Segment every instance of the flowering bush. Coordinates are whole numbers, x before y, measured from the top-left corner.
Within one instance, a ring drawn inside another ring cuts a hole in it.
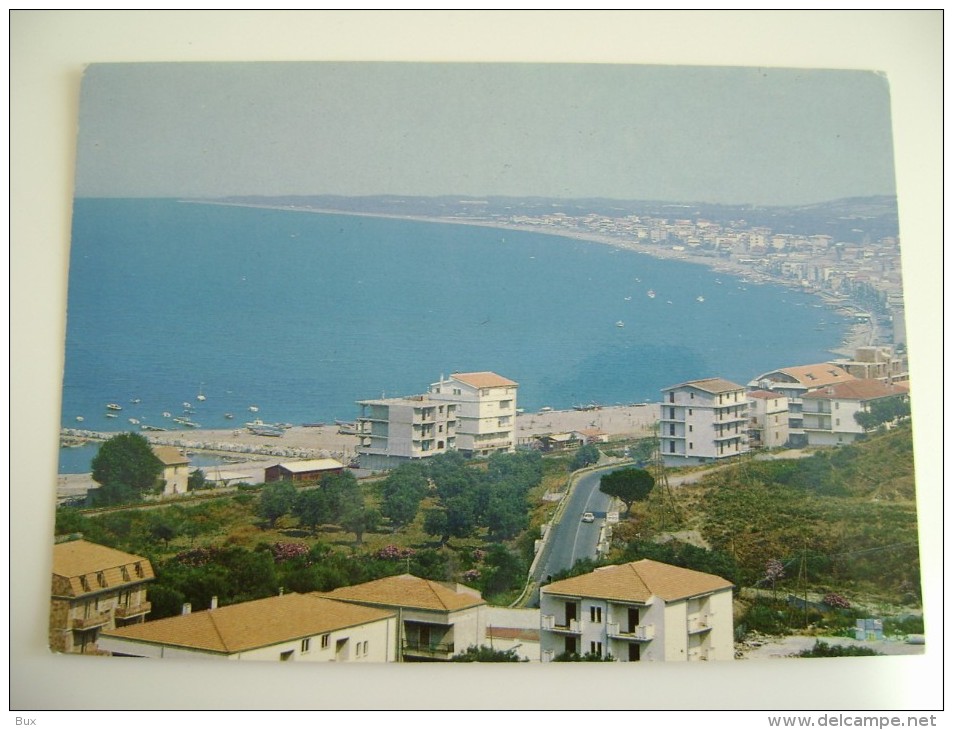
[[[189,567],[202,567],[215,559],[218,550],[211,548],[196,548],[176,554],[174,560],[183,565]]]
[[[383,560],[390,560],[394,561],[401,560],[414,556],[416,551],[411,548],[404,548],[394,545],[388,545],[374,553],[375,558]]]
[[[289,560],[308,556],[309,552],[308,546],[300,543],[279,542],[271,545],[271,551],[276,562],[281,562]]]
[[[486,551],[478,548],[473,550],[471,554],[473,562],[477,563],[481,562],[485,559],[487,555]]]
[[[782,563],[776,559],[771,559],[767,561],[765,571],[765,579],[773,583],[778,580],[784,577],[784,569]]]
[[[822,602],[833,608],[848,609],[852,608],[850,602],[844,597],[835,593],[827,593]]]
[[[481,577],[481,572],[476,569],[471,569],[466,571],[462,574],[462,578],[463,582],[468,583],[473,583],[478,581]]]

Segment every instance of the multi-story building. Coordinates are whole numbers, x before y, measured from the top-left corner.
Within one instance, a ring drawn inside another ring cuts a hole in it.
[[[156,577],[148,559],[83,540],[58,543],[53,547],[53,562],[49,635],[50,646],[53,651],[73,653],[101,653],[97,643],[101,632],[121,626],[141,623],[152,608],[147,599],[147,584]]]
[[[492,372],[473,372],[469,373],[456,373],[431,385],[429,395],[431,399],[456,404],[456,449],[468,456],[486,456],[498,452],[513,452],[515,448],[515,430],[517,383]]]
[[[360,401],[361,413],[357,420],[357,429],[360,442],[358,449],[359,461],[362,468],[377,470],[393,468],[408,460],[425,458],[456,449],[457,404],[431,399],[427,394],[410,397]]]
[[[858,379],[873,380],[879,380],[886,383],[903,382],[910,380],[906,355],[897,353],[892,346],[865,346],[856,348],[853,359],[842,359],[834,360],[831,364],[836,365]]]
[[[893,398],[907,399],[909,391],[906,383],[889,384],[878,380],[857,379],[812,391],[803,396],[803,425],[809,445],[830,446],[851,443],[864,434],[865,430],[855,417],[858,413],[869,411],[871,404],[879,400]]]
[[[820,363],[779,369],[762,374],[747,384],[750,390],[767,390],[785,396],[788,402],[789,426],[789,441],[792,446],[806,445],[807,439],[803,426],[802,401],[804,394],[830,385],[857,379],[842,367],[829,363]]]
[[[562,654],[610,656],[617,661],[677,661],[730,660],[734,659],[732,600],[732,583],[718,576],[644,559],[626,564],[601,567],[590,573],[549,584],[540,588],[540,646],[543,662],[551,661]]]
[[[335,600],[394,611],[398,613],[398,624],[394,639],[404,662],[448,661],[455,653],[461,653],[471,646],[479,646],[484,643],[486,634],[485,602],[478,592],[460,584],[446,584],[404,574],[352,586],[342,587],[320,595]]]
[[[747,451],[748,407],[744,387],[720,378],[708,378],[675,385],[662,390],[659,425],[659,449],[666,466],[698,464],[739,455]]]
[[[313,594],[287,594],[221,607],[214,604],[209,610],[193,612],[187,604],[182,615],[102,632],[101,648],[115,655],[155,658],[213,658],[233,660],[332,662],[389,662],[395,659],[394,637],[397,619],[394,612],[333,601]]]
[[[405,397],[360,401],[361,413],[357,420],[357,429],[360,442],[358,453],[361,467],[376,470],[393,468],[408,460],[426,458],[457,449],[467,456],[486,456],[499,451],[510,452],[515,450],[515,427],[517,383],[491,372],[455,373],[433,384],[426,394]]]
[[[789,419],[787,398],[779,393],[763,390],[758,390],[747,393],[749,412],[749,423],[748,427],[749,443],[749,448],[756,449],[778,448],[786,445],[789,439]]]

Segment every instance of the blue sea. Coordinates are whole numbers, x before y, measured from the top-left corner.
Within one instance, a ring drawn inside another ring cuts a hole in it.
[[[715,375],[743,384],[762,372],[779,367],[828,360],[849,325],[806,294],[775,285],[759,285],[703,267],[562,237],[487,227],[182,202],[168,199],[81,199],[74,202],[62,425],[108,431],[132,430],[128,418],[163,427],[175,427],[163,413],[181,416],[187,402],[195,412],[187,417],[206,428],[229,428],[253,418],[295,424],[355,419],[360,399],[416,394],[450,372],[492,370],[519,382],[519,406],[527,409],[656,401],[663,386]],[[88,471],[88,449],[61,449],[60,473]],[[107,402],[123,406],[108,419]]]

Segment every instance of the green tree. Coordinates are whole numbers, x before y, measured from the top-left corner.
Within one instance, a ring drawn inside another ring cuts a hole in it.
[[[162,463],[154,453],[144,437],[135,433],[123,433],[113,437],[102,444],[92,462],[92,478],[101,485],[122,484],[132,488],[137,495],[155,488],[157,479],[163,468]]]
[[[442,509],[431,509],[426,511],[424,518],[423,528],[425,533],[439,538],[441,544],[445,544],[450,539],[449,522],[446,510]]]
[[[577,450],[570,464],[570,470],[574,471],[598,462],[601,456],[599,449],[593,444],[586,444]]]
[[[428,488],[428,482],[423,468],[416,464],[406,464],[393,471],[383,482],[382,489],[381,514],[389,520],[394,531],[398,530],[412,522],[418,513],[420,503]]]
[[[87,501],[90,507],[98,507],[127,504],[131,504],[142,500],[140,492],[128,484],[117,482],[109,482],[96,489],[90,489],[87,493]]]
[[[189,474],[188,479],[187,488],[189,491],[193,491],[209,487],[211,484],[207,482],[204,471],[200,469],[196,469]]]
[[[294,516],[298,517],[302,525],[309,527],[313,535],[318,526],[332,522],[334,518],[333,496],[320,487],[300,491],[295,497],[291,511]]]
[[[278,518],[289,513],[294,506],[297,495],[297,489],[290,482],[280,481],[265,486],[262,490],[257,510],[258,515],[267,520],[272,527]]]
[[[610,496],[618,498],[625,504],[627,515],[633,502],[646,500],[653,489],[655,482],[654,477],[646,470],[635,468],[627,468],[614,471],[601,477],[600,484],[600,491]]]
[[[363,536],[365,532],[372,532],[378,528],[381,518],[381,514],[377,509],[364,507],[363,500],[359,503],[353,503],[346,506],[340,522],[342,528],[355,534],[355,542],[359,545],[363,543]]]

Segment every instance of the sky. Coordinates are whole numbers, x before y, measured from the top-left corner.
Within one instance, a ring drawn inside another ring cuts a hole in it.
[[[610,64],[468,63],[358,63],[172,63],[94,64],[86,69],[81,92],[75,193],[82,197],[132,197],[262,195],[418,195],[588,197],[766,205],[790,205],[895,192],[888,80],[874,71]]]

